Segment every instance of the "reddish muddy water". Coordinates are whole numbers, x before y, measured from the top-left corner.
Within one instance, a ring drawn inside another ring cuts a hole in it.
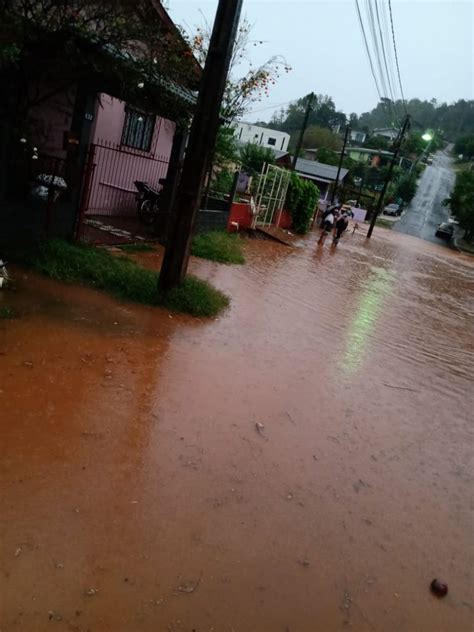
[[[122,303],[92,290],[65,286],[17,269],[18,292],[1,294],[0,305],[14,305],[20,318],[0,321],[1,514],[0,519],[0,632],[329,632],[343,630],[393,632],[468,632],[474,628],[472,487],[474,335],[474,269],[472,260],[438,246],[379,229],[370,244],[360,236],[347,236],[336,251],[315,248],[313,235],[293,249],[261,240],[246,244],[247,264],[238,268],[193,260],[192,270],[233,296],[231,308],[217,320],[201,321],[159,310]],[[430,581],[439,576],[449,584],[449,594],[442,600],[430,595]],[[140,259],[156,266],[157,256],[146,254]]]

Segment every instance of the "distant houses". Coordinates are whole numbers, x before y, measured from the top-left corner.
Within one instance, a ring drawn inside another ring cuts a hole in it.
[[[287,133],[243,122],[236,122],[234,136],[243,144],[252,143],[267,148],[269,148],[281,151],[287,151],[290,139],[290,135]]]

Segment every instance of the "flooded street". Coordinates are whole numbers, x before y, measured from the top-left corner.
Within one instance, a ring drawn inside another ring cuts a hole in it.
[[[91,290],[65,286],[17,269],[18,293],[0,295],[0,306],[8,300],[20,313],[16,320],[0,320],[1,409],[0,632],[329,632],[343,630],[393,632],[471,632],[474,626],[472,462],[474,390],[474,260],[434,244],[378,228],[369,244],[359,235],[345,237],[336,251],[315,248],[314,234],[293,249],[272,242],[251,241],[246,244],[247,265],[231,267],[194,260],[192,270],[232,296],[232,307],[216,321],[201,321],[155,309],[121,303]],[[439,576],[449,584],[449,595],[440,601],[429,593],[430,581]],[[143,254],[141,259],[154,266],[156,255]]]

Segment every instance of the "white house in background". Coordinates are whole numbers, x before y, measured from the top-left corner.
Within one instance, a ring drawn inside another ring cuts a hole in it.
[[[358,130],[351,130],[350,133],[350,140],[358,144],[363,144],[366,140],[367,135],[365,132]]]
[[[262,127],[244,122],[237,122],[235,128],[235,137],[241,142],[245,144],[252,143],[259,145],[263,147],[275,149],[281,151],[286,151],[289,143],[290,137],[287,133]]]
[[[398,137],[399,133],[399,129],[393,128],[377,128],[372,131],[372,135],[377,136],[381,136],[387,138],[387,139],[392,141],[396,139]]]
[[[359,144],[363,144],[365,141],[367,136],[366,132],[359,130],[354,130],[350,129],[350,140]],[[337,125],[333,130],[334,132],[344,138],[345,130],[345,126]]]

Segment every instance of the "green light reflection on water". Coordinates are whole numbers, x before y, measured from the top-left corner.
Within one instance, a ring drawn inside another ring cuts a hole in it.
[[[369,335],[375,326],[380,315],[384,300],[389,293],[392,286],[394,277],[393,273],[382,268],[373,268],[370,276],[366,282],[366,286],[360,297],[358,306],[354,312],[348,329],[344,354],[341,363],[343,372],[347,375],[352,375],[361,367],[369,350]]]

